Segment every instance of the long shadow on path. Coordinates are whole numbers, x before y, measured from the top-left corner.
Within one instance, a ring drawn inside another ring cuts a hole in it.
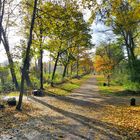
[[[53,110],[61,114],[66,117],[70,118],[76,121],[92,130],[93,135],[97,133],[98,133],[107,137],[109,138],[107,139],[111,139],[116,140],[123,138],[120,136],[119,136],[117,132],[118,132],[118,131],[115,126],[114,126],[111,124],[99,121],[95,119],[86,117],[87,116],[82,116],[82,115],[71,112],[58,108],[43,101],[34,97],[29,97],[33,100]]]
[[[90,101],[83,100],[81,99],[73,98],[70,96],[62,96],[50,94],[46,93],[46,95],[50,97],[54,97],[54,98],[64,102],[73,103],[71,104],[76,105],[84,107],[91,107],[95,109],[96,110],[102,109],[101,108],[105,105],[95,103]],[[79,94],[80,98],[82,95],[80,96]]]

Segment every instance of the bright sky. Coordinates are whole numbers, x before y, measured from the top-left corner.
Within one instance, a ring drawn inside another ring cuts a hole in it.
[[[106,30],[104,29],[108,28],[103,25],[98,23],[98,24],[93,23],[91,28],[92,30],[92,41],[96,46],[100,43],[99,42],[105,41],[107,37],[108,36],[104,34],[97,31]],[[11,50],[12,50],[13,47],[19,44],[21,38],[18,33],[15,29],[12,29],[9,34],[9,42]],[[4,48],[2,44],[0,44],[0,63],[2,63],[6,61],[7,61],[7,56],[6,56]],[[87,10],[82,11],[84,12],[84,19],[87,20],[90,16],[90,12],[91,11]],[[48,61],[47,53],[45,53],[44,61]]]

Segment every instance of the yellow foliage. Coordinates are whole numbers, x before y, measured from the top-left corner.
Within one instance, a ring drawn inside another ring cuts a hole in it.
[[[127,4],[122,0],[110,0],[111,5],[112,7],[110,12],[110,16],[111,15],[113,16],[115,21],[117,25],[119,25],[123,26],[123,28],[127,31],[128,31],[132,30],[136,28],[139,20],[140,20],[140,2],[139,2],[136,0],[128,0],[127,3]]]
[[[98,55],[96,55],[94,65],[96,71],[99,72],[108,73],[112,71],[110,70],[113,70],[115,64],[116,63],[107,56],[104,56],[102,57]]]

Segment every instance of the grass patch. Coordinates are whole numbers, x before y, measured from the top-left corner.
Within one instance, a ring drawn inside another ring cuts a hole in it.
[[[60,95],[64,96],[69,94],[75,89],[79,88],[81,85],[82,84],[93,75],[88,74],[90,75],[86,75],[80,78],[81,79],[75,79],[77,78],[67,80],[65,83],[59,84],[54,87],[52,87],[48,84],[46,83],[44,84],[44,88],[46,92],[51,94]],[[19,92],[17,91],[13,91],[15,92],[11,92],[7,94],[3,94],[6,96],[11,96],[11,97],[15,96],[19,96]],[[1,94],[0,96],[1,98]]]
[[[62,84],[57,85],[54,87],[52,87],[47,84],[44,85],[44,87],[48,93],[58,95],[65,96],[69,94],[75,89],[79,88],[81,85],[82,84],[88,79],[92,76],[90,75],[86,75],[84,76],[79,79],[73,78],[75,79],[71,79],[66,82]]]
[[[5,93],[0,94],[0,99],[6,96],[12,97],[15,96],[13,97],[18,97],[19,96],[19,92],[17,91],[13,91],[15,92]]]
[[[71,92],[73,90],[77,88],[78,88],[80,87],[76,84],[68,83],[64,84],[61,86],[61,89]]]
[[[15,96],[19,96],[19,91],[14,91],[16,92],[11,92],[8,94],[6,95],[8,96],[12,96],[10,97]]]
[[[129,95],[127,94],[127,90],[126,92],[123,86],[121,86],[112,84],[108,87],[109,86],[103,86],[103,83],[107,82],[106,81],[103,75],[99,75],[99,77],[97,74],[96,78],[98,82],[99,89],[101,94],[106,95],[122,96],[124,96]]]

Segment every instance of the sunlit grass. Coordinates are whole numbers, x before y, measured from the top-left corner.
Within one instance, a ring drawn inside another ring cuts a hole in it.
[[[44,85],[45,92],[52,94],[60,95],[64,96],[70,94],[73,90],[78,88],[88,79],[93,75],[88,74],[90,75],[86,75],[82,77],[79,79],[76,78],[67,80],[65,83],[59,84],[57,86],[57,84],[53,87],[50,86],[50,84],[46,83]],[[14,92],[6,93],[5,94],[6,96],[10,96],[11,97],[16,96],[14,97],[19,96],[19,91],[12,91]]]
[[[6,95],[11,96],[19,96],[19,92],[17,91],[13,92],[11,92],[8,94]]]
[[[85,81],[91,77],[91,75],[87,75],[83,76],[83,77],[79,79],[73,78],[75,79],[71,79],[66,82],[62,84],[57,85],[53,87],[49,86],[51,85],[46,84],[44,85],[45,91],[49,93],[50,94],[62,95],[63,96],[70,94],[73,90],[79,88]]]
[[[99,89],[101,94],[108,95],[113,95],[119,96],[120,94],[119,93],[124,91],[125,90],[123,86],[116,85],[112,84],[109,86],[103,86],[103,83],[107,82],[106,81],[106,80],[103,75],[97,75],[96,78],[98,82]],[[117,94],[118,92],[118,95]]]
[[[68,83],[64,84],[59,88],[61,88],[65,90],[70,92],[75,89],[80,87],[76,84]]]

